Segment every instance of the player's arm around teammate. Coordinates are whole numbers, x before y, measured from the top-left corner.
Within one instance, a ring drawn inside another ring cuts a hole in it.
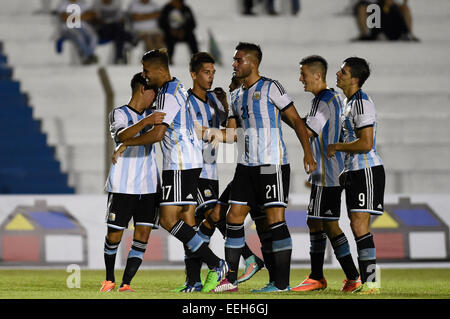
[[[108,193],[107,221],[107,233],[104,246],[104,256],[106,272],[106,278],[102,283],[101,292],[107,292],[113,290],[116,284],[114,275],[116,254],[124,231],[132,217],[135,225],[133,239],[119,291],[133,291],[130,287],[130,283],[140,266],[146,249],[149,236],[152,228],[157,228],[158,218],[157,206],[160,183],[153,145],[149,147],[141,146],[131,149],[121,158],[112,165],[110,169],[106,186]],[[146,81],[139,72],[133,78],[131,82],[132,96],[126,105],[114,109],[110,114],[110,128],[112,137],[116,143],[120,143],[123,137],[130,133],[134,135],[144,133],[148,126],[159,123],[162,119],[161,115],[150,116],[150,107],[155,98],[156,89],[147,85]],[[138,162],[131,164],[130,158],[141,157]],[[139,132],[135,131],[136,126],[142,127]]]

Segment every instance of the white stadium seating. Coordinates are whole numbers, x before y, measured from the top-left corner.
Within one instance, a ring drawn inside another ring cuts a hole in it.
[[[395,42],[353,43],[348,40],[358,35],[353,16],[342,14],[348,1],[324,0],[302,0],[302,12],[294,17],[285,13],[275,17],[262,15],[250,18],[239,14],[237,0],[186,0],[195,13],[198,26],[196,30],[201,50],[208,50],[208,30],[212,31],[221,50],[223,65],[216,65],[217,72],[214,85],[227,89],[232,72],[231,63],[235,45],[240,41],[256,42],[262,46],[263,58],[260,70],[262,75],[279,80],[293,99],[300,114],[306,115],[312,95],[304,92],[299,82],[299,60],[306,55],[317,54],[324,56],[329,61],[328,85],[335,88],[335,74],[343,59],[354,54],[367,58],[372,67],[372,74],[363,88],[373,99],[377,107],[379,124],[377,142],[387,173],[386,193],[450,193],[450,43],[448,39],[450,4],[447,0],[412,0],[408,2],[413,14],[414,30],[421,43]],[[1,0],[0,37],[15,79],[21,83],[21,90],[28,95],[34,118],[40,119],[49,144],[54,146],[63,171],[69,174],[69,184],[80,194],[102,194],[105,180],[106,163],[110,155],[105,152],[105,141],[110,138],[106,133],[106,122],[105,96],[98,75],[98,66],[104,66],[114,89],[114,103],[118,106],[128,102],[130,92],[129,83],[133,74],[142,70],[139,61],[143,49],[141,45],[132,51],[129,65],[110,65],[112,48],[110,44],[97,47],[100,63],[94,66],[78,66],[70,43],[64,43],[63,54],[57,54],[55,48],[55,21],[51,14],[36,13],[41,7],[40,0]],[[293,131],[285,125],[284,129],[291,165],[291,193],[308,193],[304,183],[306,176],[302,167],[302,151]],[[176,46],[175,65],[171,67],[171,74],[181,79],[187,88],[192,85],[188,70],[189,53],[186,44]],[[219,164],[221,189],[232,179],[235,164]],[[50,7],[54,8],[59,1],[53,0]],[[285,4],[278,4],[279,11],[283,11]],[[162,5],[166,1],[154,0]]]

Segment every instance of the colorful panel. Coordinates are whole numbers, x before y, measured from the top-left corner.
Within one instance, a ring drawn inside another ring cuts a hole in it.
[[[424,226],[431,227],[440,225],[438,221],[427,211],[423,209],[398,209],[394,211],[401,220],[405,225],[410,227],[419,226]]]
[[[18,236],[12,235],[10,236],[6,235],[2,237],[2,260],[6,262],[34,262],[40,260],[39,237],[37,236],[30,236],[26,235],[24,236],[16,235]]]
[[[72,221],[66,214],[59,212],[47,212],[30,212],[30,217],[34,219],[43,229],[75,229],[76,225]]]
[[[430,231],[430,232],[409,232],[410,251],[410,255],[411,259],[443,259],[447,258],[446,239],[445,233],[443,232]]]
[[[405,258],[404,239],[402,233],[383,233],[385,232],[379,233],[373,232],[374,236],[374,241],[376,249],[376,253],[377,259],[400,259]]]
[[[12,218],[12,219],[5,227],[6,230],[18,230],[23,231],[34,230],[34,226],[21,214],[20,213],[16,215]]]
[[[307,224],[306,219],[307,212],[303,210],[286,210],[285,212],[285,216],[287,224],[290,227],[302,227],[307,228]]]
[[[163,240],[161,236],[151,235],[150,236],[148,246],[144,256],[144,261],[162,261],[164,258],[164,252],[162,244]]]
[[[77,235],[45,235],[45,258],[46,262],[83,262],[83,240],[81,236]]]
[[[398,228],[399,226],[398,224],[388,213],[384,212],[384,214],[376,218],[372,224],[371,223],[371,228]]]

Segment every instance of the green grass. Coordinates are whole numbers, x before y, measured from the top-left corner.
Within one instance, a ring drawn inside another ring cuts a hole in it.
[[[328,284],[328,289],[319,292],[301,293],[295,292],[271,294],[253,294],[250,290],[264,286],[267,281],[267,270],[261,271],[250,280],[240,285],[238,293],[223,293],[219,294],[201,293],[174,293],[170,291],[184,283],[184,270],[140,270],[132,281],[132,287],[137,293],[120,293],[116,292],[104,293],[99,292],[100,283],[104,278],[104,271],[81,270],[81,288],[67,288],[66,281],[69,274],[64,270],[21,270],[0,270],[0,299],[267,299],[372,299],[376,298],[387,299],[450,299],[450,269],[381,269],[381,295],[364,296],[352,294],[344,294],[339,291],[342,286],[343,272],[337,269],[326,269],[325,274]],[[304,269],[291,269],[291,286],[295,286],[305,278],[310,270]],[[116,273],[116,280],[120,281],[123,272],[119,270]]]

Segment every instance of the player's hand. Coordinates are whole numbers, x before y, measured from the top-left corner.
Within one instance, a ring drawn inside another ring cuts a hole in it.
[[[306,153],[303,160],[304,162],[304,168],[306,173],[309,174],[313,172],[317,167],[317,164],[313,157],[312,153]]]
[[[222,99],[226,99],[226,93],[221,87],[218,87],[214,88],[214,92],[218,98],[218,99],[222,101]]]
[[[334,157],[335,153],[337,152],[336,148],[336,144],[329,144],[327,147],[327,157],[328,159]]]
[[[156,112],[144,118],[146,125],[150,125],[161,124],[166,114],[167,113],[161,112]]]
[[[228,105],[226,92],[220,87],[217,87],[213,90],[219,100],[226,109],[225,111],[228,113]]]
[[[118,145],[115,150],[112,157],[112,163],[115,164],[117,163],[117,158],[122,155],[122,153],[126,150],[127,146],[126,146],[122,143]]]
[[[196,134],[198,139],[201,140],[203,139],[203,133],[206,128],[201,125],[197,120],[195,120],[193,121],[194,125],[194,130]]]

